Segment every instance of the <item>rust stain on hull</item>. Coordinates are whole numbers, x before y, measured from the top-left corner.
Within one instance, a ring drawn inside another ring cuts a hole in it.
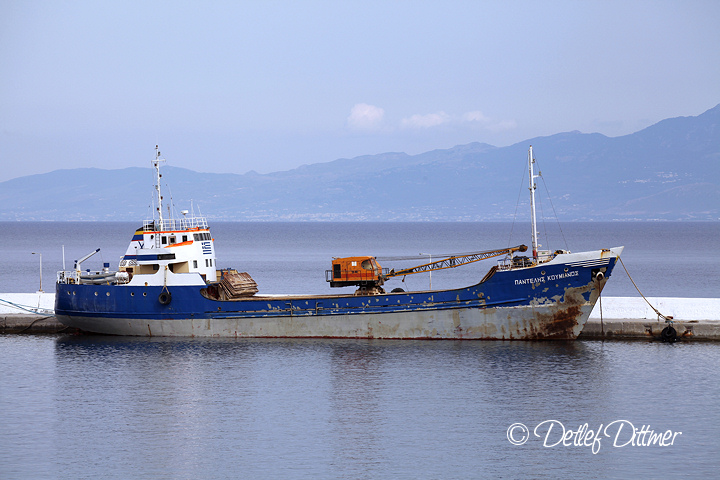
[[[209,319],[174,319],[130,322],[126,319],[106,319],[103,324],[108,328],[100,333],[141,335],[184,336],[315,338],[371,338],[426,339],[563,340],[574,340],[582,329],[599,294],[598,282],[591,282],[580,287],[568,288],[561,297],[540,298],[529,305],[491,308],[475,307],[453,309],[386,313],[382,314],[370,313],[317,316],[298,316],[294,315],[250,318],[236,317]],[[93,320],[85,318],[67,319],[76,323],[78,328],[84,329]]]
[[[564,300],[558,304],[551,312],[543,314],[538,312],[538,320],[535,328],[531,327],[531,331],[525,331],[525,338],[538,339],[575,339],[580,332],[580,325],[584,326],[582,306],[593,305],[599,295],[599,290],[595,288],[600,285],[590,283],[582,287],[566,289]],[[591,301],[587,303],[582,295],[589,292]]]
[[[566,308],[561,309],[553,314],[549,322],[541,322],[537,334],[537,338],[562,339],[573,339],[576,337],[573,333],[578,325],[578,321],[582,313],[580,306],[573,305]]]

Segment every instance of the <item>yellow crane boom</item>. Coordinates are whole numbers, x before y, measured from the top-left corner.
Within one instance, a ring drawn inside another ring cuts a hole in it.
[[[440,260],[409,268],[396,271],[393,269],[382,277],[388,278],[438,270],[447,269],[483,260],[489,258],[510,254],[517,251],[522,252],[527,251],[527,246],[523,245],[502,249],[486,251],[448,257]]]

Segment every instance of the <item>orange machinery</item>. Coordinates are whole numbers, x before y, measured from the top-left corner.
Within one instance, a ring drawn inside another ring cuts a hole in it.
[[[330,287],[358,286],[364,288],[380,287],[386,279],[398,276],[403,276],[411,274],[451,268],[479,261],[488,258],[504,255],[511,255],[516,252],[525,252],[528,248],[524,245],[501,249],[447,256],[440,260],[397,271],[382,268],[377,262],[376,258],[372,256],[361,256],[337,258],[332,259],[332,270],[326,270],[326,281],[330,282]]]
[[[332,262],[332,270],[326,271],[326,280],[330,282],[330,287],[341,287],[350,286],[371,287],[383,285],[384,281],[383,272],[375,257],[369,256],[359,256],[355,257],[334,258]]]

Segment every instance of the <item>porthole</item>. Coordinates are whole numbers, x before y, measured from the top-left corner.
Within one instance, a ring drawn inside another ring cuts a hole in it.
[[[133,296],[135,295],[134,292],[131,292],[130,295]]]
[[[106,296],[110,297],[108,296],[110,296],[110,292],[106,292]]]
[[[146,297],[147,295],[147,293],[145,292],[143,292],[143,296]]]
[[[568,272],[569,269],[567,267],[563,270],[566,272]]]
[[[541,275],[545,275],[546,272],[545,271],[541,271]]]
[[[96,292],[93,293],[95,294],[93,295],[98,296],[98,293]]]

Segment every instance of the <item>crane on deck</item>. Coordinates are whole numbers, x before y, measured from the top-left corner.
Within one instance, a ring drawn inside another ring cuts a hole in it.
[[[503,255],[511,255],[515,252],[527,252],[527,246],[519,245],[514,247],[455,255],[445,255],[442,259],[408,268],[397,270],[382,269],[374,256],[365,256],[334,258],[332,262],[332,270],[326,270],[326,281],[330,282],[330,287],[359,286],[362,290],[379,289],[388,278],[452,268]]]

